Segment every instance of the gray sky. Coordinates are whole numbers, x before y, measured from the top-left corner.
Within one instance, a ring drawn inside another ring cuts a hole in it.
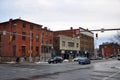
[[[87,28],[91,30],[92,29],[111,28],[120,28],[120,0],[0,0],[0,22],[8,21],[11,18],[15,19],[20,17],[25,20],[36,23],[41,24],[44,26],[46,26],[52,30],[59,30],[70,29],[70,27],[77,28],[82,27],[86,29],[88,29]],[[109,32],[99,33],[99,36],[102,37],[107,37],[115,34],[116,33],[114,30],[113,32]]]

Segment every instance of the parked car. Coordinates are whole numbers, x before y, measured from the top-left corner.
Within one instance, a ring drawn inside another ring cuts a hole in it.
[[[76,57],[71,61],[79,61],[77,60],[82,57],[79,56],[77,57]]]
[[[78,59],[78,63],[81,64],[90,64],[91,63],[90,59],[89,59],[86,57],[82,57]]]
[[[69,60],[68,59],[64,59],[63,62],[69,62]]]
[[[63,62],[63,58],[59,56],[54,57],[53,59],[49,59],[48,62],[49,64],[54,63],[62,63]]]
[[[120,60],[120,54],[118,54],[117,57],[118,60]]]

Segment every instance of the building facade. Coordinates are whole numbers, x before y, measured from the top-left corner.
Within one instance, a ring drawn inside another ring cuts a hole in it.
[[[41,41],[40,43],[42,29],[42,25],[39,25],[34,23],[19,19],[13,19],[15,20],[10,19],[10,20],[6,22],[0,23],[0,53],[1,61],[15,61],[17,57],[21,58],[25,58],[27,60],[35,61],[39,61],[40,59],[40,55],[41,47],[40,49]]]
[[[94,35],[91,31],[81,28],[81,27],[77,29],[73,29],[71,26],[70,30],[66,30],[54,31],[54,37],[58,36],[59,35],[63,35],[71,37],[74,39],[75,38],[79,38],[80,44],[79,43],[80,47],[79,49],[81,51],[79,52],[80,56],[84,56],[91,57],[93,54],[94,56]]]
[[[101,57],[106,58],[117,57],[118,54],[120,54],[120,45],[119,45],[116,43],[104,43],[99,46],[100,56],[103,56]]]
[[[54,40],[54,48],[56,51],[56,55],[60,55],[61,56],[65,59],[72,59],[77,56],[79,55],[80,47],[80,42],[79,38],[74,38],[74,39],[71,37],[70,37],[63,35],[59,35],[55,37]]]
[[[52,31],[48,29],[46,28],[48,27],[44,27],[43,29],[42,27],[42,31],[41,38],[42,36],[41,41],[42,39],[41,43],[42,41],[41,48],[41,61],[48,61],[49,58],[50,60],[52,53],[51,55],[52,52],[51,51],[53,47],[53,31]]]
[[[81,42],[80,46],[81,52],[88,52],[88,54],[91,58],[94,54],[94,34],[90,31],[86,29],[80,27],[80,44]]]
[[[53,52],[57,51],[56,52],[57,55],[61,55],[65,58],[73,57],[77,56],[77,55],[90,57],[90,55],[92,55],[94,51],[94,44],[93,33],[88,30],[82,28],[74,29],[73,30],[72,26],[70,30],[68,30],[52,31],[48,29],[47,28],[47,27],[42,28],[42,25],[37,24],[20,19],[11,19],[8,21],[0,23],[0,61],[14,61],[17,59],[15,58],[20,58],[22,62],[24,58],[24,60],[32,62],[33,61],[37,61],[41,60],[42,61],[46,61],[53,56]],[[54,38],[54,42],[53,40]],[[57,43],[56,41],[57,39]]]

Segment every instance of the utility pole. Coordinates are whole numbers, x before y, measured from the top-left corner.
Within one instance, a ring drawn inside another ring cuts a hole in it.
[[[29,55],[30,53],[29,57],[29,61],[32,62],[32,31],[30,31],[30,48]]]
[[[40,62],[42,58],[41,55],[42,50],[41,49],[42,49],[41,44],[42,46],[42,31],[41,29],[40,38],[40,48],[39,47],[40,53],[39,52],[40,56],[39,60],[40,58]]]

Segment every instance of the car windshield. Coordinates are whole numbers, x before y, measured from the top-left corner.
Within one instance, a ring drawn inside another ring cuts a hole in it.
[[[57,58],[61,59],[63,58],[58,56],[53,58],[56,59]]]
[[[82,58],[79,56],[77,57],[73,58],[75,59]]]
[[[88,59],[85,57],[81,57],[78,59]]]

